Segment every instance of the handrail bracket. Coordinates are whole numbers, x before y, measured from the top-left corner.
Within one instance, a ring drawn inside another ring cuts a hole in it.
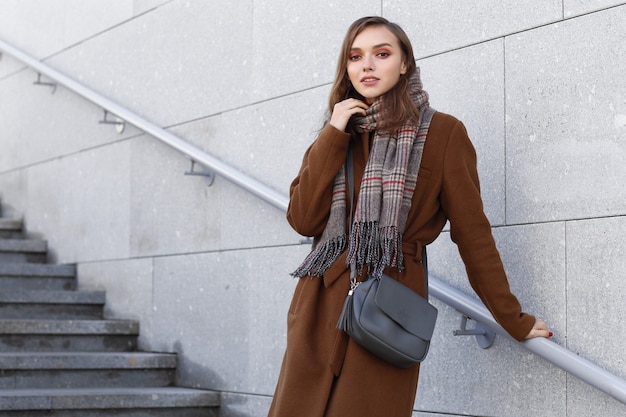
[[[33,82],[34,85],[43,86],[48,86],[52,88],[52,89],[51,93],[54,94],[56,90],[57,86],[57,82],[43,81],[41,79],[41,73],[37,73],[37,80]]]
[[[486,327],[479,322],[475,320],[475,325],[473,329],[467,329],[467,321],[472,319],[464,314],[462,314],[460,326],[460,330],[453,331],[453,336],[459,336],[474,335],[479,346],[484,349],[487,349],[493,345],[496,335],[494,331]]]
[[[109,113],[108,110],[104,109],[104,115],[103,119],[99,121],[100,124],[104,124],[115,125],[115,126],[116,131],[120,134],[124,132],[125,126],[125,121],[117,116],[115,120],[110,120],[108,117]]]
[[[185,172],[185,175],[192,176],[200,176],[204,177],[206,183],[209,187],[213,185],[215,178],[215,172],[206,167],[199,171],[197,171],[195,167],[197,162],[191,158],[191,165],[190,170]]]

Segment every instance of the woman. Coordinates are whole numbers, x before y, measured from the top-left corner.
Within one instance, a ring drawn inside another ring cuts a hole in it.
[[[354,342],[336,326],[349,286],[349,264],[355,260],[362,281],[367,275],[384,272],[421,294],[425,294],[424,272],[421,264],[422,248],[437,237],[449,219],[451,239],[457,244],[473,288],[501,325],[516,339],[551,336],[544,322],[522,312],[519,302],[511,292],[481,201],[474,149],[461,122],[428,106],[428,94],[422,89],[410,41],[401,28],[381,17],[365,17],[354,22],[345,37],[329,102],[329,120],[305,154],[300,172],[291,185],[288,221],[302,235],[315,237],[312,251],[293,275],[300,277],[288,314],[287,348],[269,417],[407,417],[411,415],[418,381],[419,365],[402,370],[374,356]],[[351,207],[346,190],[345,164],[348,147],[353,152],[355,207]],[[347,221],[350,211],[354,214],[352,225]]]

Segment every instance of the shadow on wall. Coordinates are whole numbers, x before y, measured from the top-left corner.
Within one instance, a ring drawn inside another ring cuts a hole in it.
[[[216,389],[210,387],[222,387],[226,386],[226,381],[213,371],[206,366],[188,359],[184,352],[183,346],[180,341],[174,343],[173,347],[178,356],[178,363],[176,379],[176,384],[180,386],[187,386],[191,388],[204,389]],[[271,396],[244,394],[233,392],[221,392],[219,417],[256,417],[267,414],[272,398]],[[181,381],[184,374],[184,382]]]
[[[191,388],[208,389],[216,389],[214,387],[224,387],[227,382],[223,379],[205,365],[189,360],[184,352],[183,344],[179,341],[176,341],[173,346],[173,350],[178,356],[178,361],[176,375],[176,384],[187,386]]]

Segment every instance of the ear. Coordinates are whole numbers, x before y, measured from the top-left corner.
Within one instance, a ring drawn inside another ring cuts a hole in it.
[[[400,70],[400,74],[402,75],[406,74],[407,70],[408,70],[407,66],[405,62],[402,62]]]

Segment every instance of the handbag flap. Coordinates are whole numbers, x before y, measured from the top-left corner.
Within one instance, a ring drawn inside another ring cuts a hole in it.
[[[433,333],[438,312],[436,308],[425,299],[411,289],[387,275],[383,274],[380,279],[376,296],[376,305],[386,314],[407,331],[425,340],[430,340]]]

